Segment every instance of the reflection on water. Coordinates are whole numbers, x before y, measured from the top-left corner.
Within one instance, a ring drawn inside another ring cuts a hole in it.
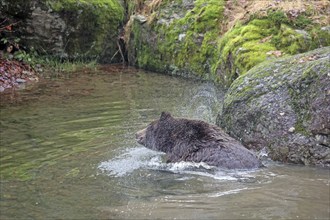
[[[220,105],[223,93],[211,84],[198,82],[130,69],[111,68],[109,71],[73,76],[69,79],[48,81],[29,91],[30,95],[24,90],[9,95],[17,97],[12,104],[3,102],[7,97],[1,96],[0,164],[1,184],[0,219],[240,219],[329,219],[329,169],[283,165],[272,163],[267,163],[267,168],[249,171],[232,171],[220,170],[203,164],[183,163],[165,164],[163,153],[155,152],[138,145],[134,138],[135,132],[144,127],[151,121],[159,117],[161,111],[169,111],[175,116],[202,119],[213,123]]]

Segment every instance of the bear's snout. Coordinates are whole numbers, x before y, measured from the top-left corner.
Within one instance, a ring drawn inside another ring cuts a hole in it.
[[[146,129],[145,129],[138,131],[136,134],[136,140],[139,144],[144,145],[145,145],[146,137]]]

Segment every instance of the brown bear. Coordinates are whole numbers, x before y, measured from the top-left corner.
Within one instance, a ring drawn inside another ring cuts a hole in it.
[[[259,160],[252,152],[247,149],[239,142],[225,133],[222,129],[218,127],[199,120],[193,120],[181,118],[174,118],[169,113],[163,112],[161,115],[160,119],[152,122],[144,129],[136,133],[136,139],[138,143],[150,149],[158,151],[165,152],[167,156],[168,162],[178,162],[182,161],[199,162],[203,162],[209,165],[229,169],[249,169],[258,168],[263,166]]]

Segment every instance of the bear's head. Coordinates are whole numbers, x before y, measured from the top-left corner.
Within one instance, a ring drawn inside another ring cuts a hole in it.
[[[170,132],[172,125],[171,120],[175,119],[170,115],[171,114],[166,112],[162,112],[160,117],[161,118],[152,122],[145,128],[141,130],[136,133],[136,139],[138,143],[150,149],[159,151],[168,152],[169,149],[167,149],[171,144],[171,140],[169,137],[171,136]]]

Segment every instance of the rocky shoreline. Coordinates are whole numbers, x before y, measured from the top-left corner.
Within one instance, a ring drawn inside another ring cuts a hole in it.
[[[0,92],[3,92],[8,89],[17,89],[23,87],[25,84],[37,82],[39,81],[39,77],[36,71],[29,65],[21,61],[13,60],[6,59],[0,58]]]

